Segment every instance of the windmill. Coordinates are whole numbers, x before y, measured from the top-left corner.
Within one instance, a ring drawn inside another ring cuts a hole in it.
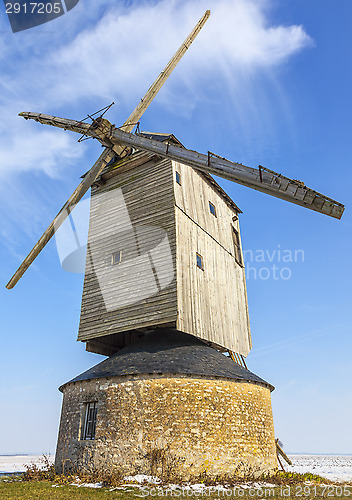
[[[22,117],[77,133],[84,137],[98,140],[105,149],[8,283],[8,290],[15,285],[90,187],[92,188],[90,225],[80,325],[78,339],[86,344],[86,350],[111,357],[61,387],[64,398],[55,466],[61,471],[69,463],[83,469],[89,460],[93,465],[146,473],[155,466],[163,470],[172,463],[185,475],[196,475],[203,471],[213,476],[237,470],[243,460],[262,471],[276,468],[275,442],[270,399],[271,385],[247,370],[244,360],[251,348],[251,341],[245,280],[238,218],[241,211],[216,182],[212,174],[340,220],[344,210],[343,205],[305,186],[302,182],[290,179],[265,167],[252,168],[223,158],[211,152],[203,154],[187,149],[171,134],[139,132],[139,120],[204,25],[211,14],[207,11],[122,126],[116,127],[105,118],[105,110],[90,123],[31,112],[19,113]],[[227,350],[232,359],[222,355]]]

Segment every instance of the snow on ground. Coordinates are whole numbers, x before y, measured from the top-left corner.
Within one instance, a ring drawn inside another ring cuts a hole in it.
[[[43,455],[17,455],[15,456],[0,456],[0,474],[13,473],[24,472],[27,466],[31,464],[35,464],[39,467],[43,467]],[[47,455],[46,455],[52,463],[54,457]]]
[[[292,461],[294,465],[290,466],[282,461],[286,471],[293,471],[299,473],[310,472],[334,481],[352,481],[352,456],[338,455],[291,455],[290,453],[289,457]],[[17,456],[0,456],[0,474],[23,472],[26,470],[26,466],[34,463],[39,467],[43,466],[42,459],[42,455],[19,455]],[[157,479],[150,476],[145,476],[141,475],[125,478],[128,481],[138,483],[158,483]],[[48,458],[52,461],[54,457],[49,455]]]
[[[299,473],[311,472],[312,473],[334,481],[352,481],[352,456],[342,455],[291,455],[290,453],[289,457],[294,465],[290,466],[281,459],[281,460],[286,471],[292,471]]]

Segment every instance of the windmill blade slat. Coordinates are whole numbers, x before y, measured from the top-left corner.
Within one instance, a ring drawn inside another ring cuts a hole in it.
[[[9,289],[13,288],[45,246],[50,240],[57,230],[66,219],[68,217],[71,210],[80,200],[91,186],[96,178],[103,170],[113,157],[115,153],[109,149],[105,149],[97,161],[86,175],[82,181],[68,200],[59,212],[53,221],[41,237],[5,287]]]
[[[303,201],[304,201],[309,204],[312,203],[315,197],[315,194],[311,192],[306,191],[306,192],[304,196]]]
[[[304,199],[306,195],[307,192],[302,188],[299,187],[297,190],[296,194],[295,196],[302,201],[304,201]]]
[[[289,185],[289,180],[285,178],[281,178],[280,181],[279,185],[279,189],[282,191],[286,191]]]

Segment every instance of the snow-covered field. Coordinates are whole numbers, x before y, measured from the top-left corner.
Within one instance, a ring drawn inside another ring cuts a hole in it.
[[[26,470],[26,466],[35,463],[39,468],[43,466],[43,455],[18,455],[16,456],[0,456],[0,474],[12,473],[23,472]],[[53,457],[47,455],[50,460],[53,461]]]
[[[283,463],[285,470],[300,473],[310,472],[334,481],[336,480],[343,481],[352,481],[352,456],[342,455],[288,455],[294,465],[290,466],[284,462]]]
[[[292,467],[284,463],[285,470],[292,471],[300,473],[309,472],[319,475],[331,480],[348,481],[352,481],[352,456],[340,455],[288,455],[293,463]],[[26,456],[0,456],[0,474],[19,472],[25,471],[25,466],[34,463],[41,467],[42,463],[42,456],[34,455]],[[48,457],[53,461],[53,457]]]

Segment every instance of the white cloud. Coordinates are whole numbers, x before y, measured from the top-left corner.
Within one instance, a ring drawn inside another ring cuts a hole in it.
[[[195,0],[182,4],[176,1],[165,0],[155,5],[145,5],[126,11],[111,7],[93,29],[88,29],[80,33],[71,44],[62,48],[52,67],[55,74],[60,72],[61,80],[52,90],[62,99],[83,99],[92,96],[100,96],[109,99],[114,97],[134,102],[154,79],[204,12],[204,2]],[[230,84],[243,82],[244,76],[257,70],[276,66],[312,42],[301,26],[270,26],[267,19],[267,3],[256,0],[211,0],[212,15],[182,63],[182,71],[176,71],[173,80],[187,82],[191,91],[197,89],[204,78],[223,78]]]
[[[198,46],[196,56],[201,57],[202,50],[204,64],[228,66],[229,70],[247,69],[252,71],[261,67],[270,67],[279,64],[312,41],[301,26],[269,26],[267,13],[269,3],[254,0],[220,0],[214,7],[212,11],[212,20],[206,30],[201,41],[202,47]]]
[[[60,177],[63,170],[83,154],[83,149],[77,143],[71,135],[58,132],[53,130],[30,126],[14,112],[0,127],[0,169],[2,177],[16,174],[30,170],[35,171],[41,171],[45,173],[50,177],[55,178]]]
[[[9,117],[9,110],[14,111],[13,100],[19,107],[19,100],[26,103],[28,110],[57,111],[99,98],[102,103],[114,99],[124,103],[121,107],[131,110],[203,13],[205,1],[195,0],[185,2],[165,0],[155,4],[143,4],[121,9],[111,0],[104,0],[97,12],[96,0],[82,0],[72,13],[54,22],[51,30],[38,32],[38,36],[31,35],[31,30],[21,35],[14,35],[8,49],[8,75],[4,63],[1,83],[4,99],[0,114],[8,118],[6,125],[1,127],[0,151],[0,170],[5,173],[16,164],[17,172],[30,169],[41,170],[52,176],[63,166],[63,161],[76,160],[80,153],[74,145],[75,138],[36,128],[30,130],[27,123],[19,124],[18,111],[24,110],[23,106]],[[213,10],[210,19],[159,98],[159,103],[168,108],[173,107],[180,113],[189,113],[198,98],[202,98],[201,87],[206,82],[222,80],[232,88],[240,86],[256,71],[275,67],[312,42],[301,26],[271,26],[268,20],[269,3],[261,0],[213,0],[206,3]],[[75,35],[74,28],[83,12],[90,12],[90,18],[85,19],[87,28]],[[180,84],[186,86],[187,91],[178,95],[177,106],[172,98],[174,90]],[[60,25],[63,21],[70,36],[58,37]],[[102,18],[93,26],[91,10]]]

